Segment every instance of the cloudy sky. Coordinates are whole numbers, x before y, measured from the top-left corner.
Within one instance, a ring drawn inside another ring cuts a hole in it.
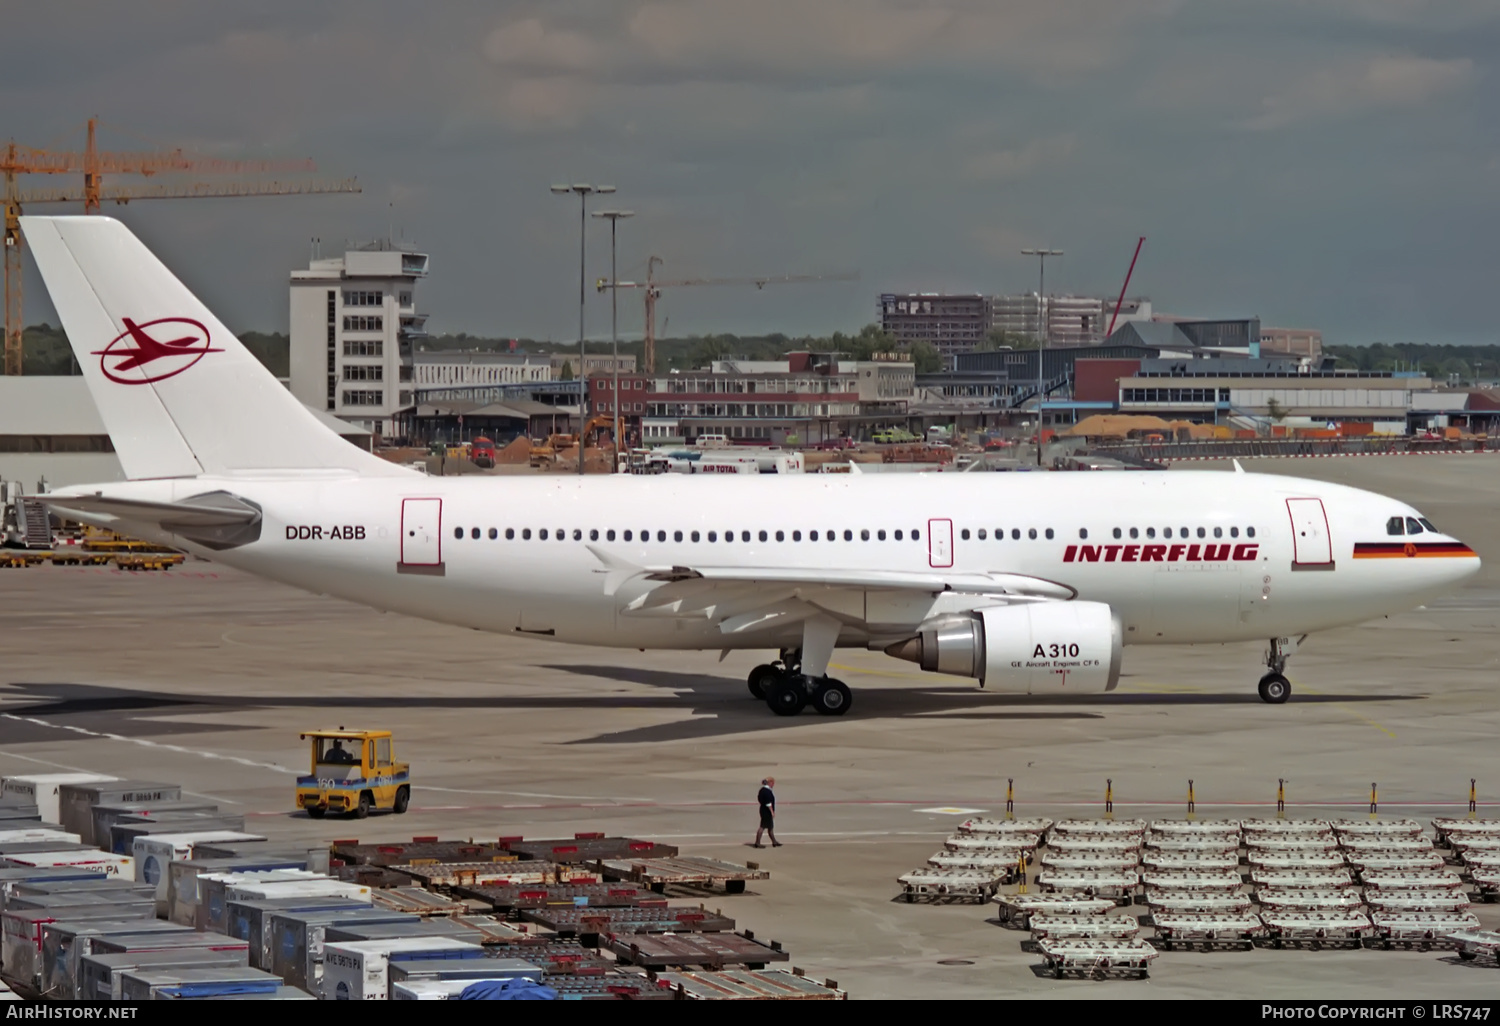
[[[621,278],[640,276],[648,253],[664,258],[663,277],[859,271],[858,283],[674,290],[661,303],[667,333],[853,330],[873,319],[880,290],[1034,290],[1036,266],[1017,251],[1036,244],[1067,250],[1048,270],[1049,291],[1116,292],[1138,235],[1148,238],[1131,292],[1150,295],[1160,311],[1321,328],[1329,342],[1500,340],[1493,295],[1500,280],[1500,56],[1500,5],[1491,0],[609,0],[211,4],[156,2],[27,4],[9,12],[0,94],[5,130],[23,145],[78,149],[88,115],[102,118],[101,146],[124,150],[176,145],[223,157],[313,157],[327,176],[358,175],[363,195],[150,203],[115,209],[236,329],[285,330],[287,272],[308,257],[308,243],[401,234],[432,254],[432,275],[419,294],[434,331],[576,338],[578,203],[548,194],[552,181],[610,182],[620,190],[607,204],[637,211],[620,233]],[[589,277],[607,273],[607,229],[589,224]],[[608,305],[589,290],[589,335],[608,337]],[[53,316],[33,275],[28,284],[28,322]],[[621,304],[623,333],[639,337],[640,306],[633,296]]]

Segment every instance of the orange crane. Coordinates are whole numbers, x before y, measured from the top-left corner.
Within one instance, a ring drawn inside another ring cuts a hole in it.
[[[858,280],[858,273],[846,273],[803,275],[784,275],[749,277],[699,278],[666,281],[654,279],[655,266],[664,262],[660,257],[650,256],[648,262],[646,281],[637,282],[625,281],[611,282],[605,278],[596,281],[596,290],[602,292],[612,287],[618,289],[643,289],[645,311],[645,327],[642,369],[645,373],[655,373],[655,336],[656,302],[660,297],[662,287],[754,285],[759,289],[769,284],[783,284]]]
[[[82,202],[86,213],[97,213],[105,200],[123,204],[136,199],[197,198],[361,192],[356,180],[298,182],[294,181],[196,183],[180,186],[105,187],[104,174],[152,175],[174,172],[213,174],[308,172],[317,170],[311,160],[231,160],[201,156],[178,149],[153,151],[98,151],[96,143],[97,118],[88,119],[86,145],[84,151],[58,152],[21,146],[11,140],[0,152],[0,173],[4,180],[4,375],[19,375],[22,371],[22,235],[19,221],[23,204]],[[16,177],[25,174],[79,174],[83,174],[82,188],[21,190]]]

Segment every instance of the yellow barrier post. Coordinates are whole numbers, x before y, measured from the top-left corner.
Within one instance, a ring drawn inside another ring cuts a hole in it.
[[[1377,817],[1378,808],[1377,803],[1377,784],[1373,781],[1370,786],[1370,793],[1369,816],[1373,819]]]
[[[1473,819],[1477,818],[1477,801],[1476,778],[1471,778],[1469,791],[1468,812],[1468,818]]]
[[[1278,783],[1277,806],[1277,818],[1285,818],[1285,783],[1284,779],[1279,778]]]
[[[1019,884],[1018,893],[1023,894],[1027,893],[1027,871],[1026,858],[1024,852],[1019,854],[1018,859],[1018,867]]]
[[[1105,811],[1105,818],[1113,819],[1112,779],[1108,778],[1106,782]]]
[[[1008,778],[1007,785],[1006,813],[1005,818],[1008,820],[1014,820],[1014,806],[1013,783],[1013,778]]]
[[[1189,778],[1188,783],[1187,808],[1187,818],[1191,820],[1195,818],[1195,794],[1194,781]]]

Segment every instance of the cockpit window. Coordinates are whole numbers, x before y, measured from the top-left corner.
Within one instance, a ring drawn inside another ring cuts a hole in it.
[[[1418,520],[1421,525],[1428,531],[1434,533],[1440,533],[1436,527],[1426,517],[1419,517]]]
[[[1387,533],[1391,536],[1399,536],[1405,534],[1405,522],[1403,518],[1399,516],[1392,516],[1387,523]]]
[[[1417,518],[1407,517],[1405,521],[1407,535],[1414,535],[1423,533],[1423,526],[1418,522]]]

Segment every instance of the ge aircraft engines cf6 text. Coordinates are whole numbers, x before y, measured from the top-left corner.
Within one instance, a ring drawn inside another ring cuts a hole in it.
[[[25,218],[25,231],[128,481],[60,489],[44,499],[65,516],[175,546],[289,585],[419,617],[494,632],[517,632],[577,644],[631,648],[779,651],[779,658],[752,671],[749,688],[778,714],[848,712],[851,690],[826,674],[836,647],[869,648],[996,689],[1026,693],[1108,691],[1119,681],[1123,645],[1215,643],[1271,639],[1259,694],[1270,703],[1289,698],[1285,662],[1306,634],[1409,609],[1451,588],[1480,568],[1476,554],[1400,501],[1338,485],[1246,473],[870,475],[792,475],[781,478],[638,476],[430,478],[358,450],[325,427],[119,222],[105,217]]]

